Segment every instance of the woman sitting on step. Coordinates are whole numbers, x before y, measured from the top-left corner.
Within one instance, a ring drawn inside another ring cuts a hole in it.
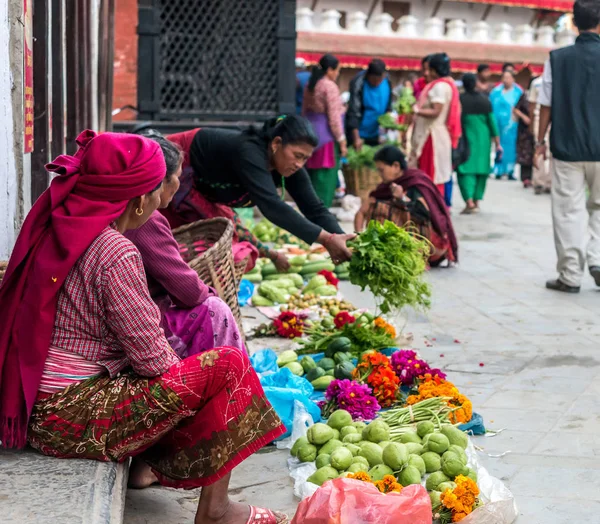
[[[458,258],[458,245],[448,209],[442,196],[433,181],[421,170],[407,167],[406,159],[401,150],[394,146],[385,146],[375,154],[374,160],[382,182],[371,194],[355,217],[355,230],[361,232],[370,220],[384,221],[389,220],[401,227],[405,227],[428,239],[433,246],[429,259],[430,266],[437,266],[443,261],[455,262]]]
[[[46,168],[57,175],[33,207],[21,229],[0,290],[0,440],[3,447],[24,447],[27,443],[44,454],[62,458],[84,458],[105,461],[121,461],[136,457],[129,484],[140,489],[157,481],[163,485],[182,488],[202,487],[195,523],[243,524],[257,521],[275,524],[288,521],[282,514],[230,502],[227,489],[233,467],[286,431],[267,399],[244,351],[230,347],[216,348],[183,360],[171,349],[160,326],[160,312],[150,296],[139,250],[122,234],[143,225],[158,207],[166,171],[165,159],[158,144],[142,136],[85,131],[77,139],[80,148],[74,156],[60,156]]]
[[[181,358],[185,358],[215,347],[227,346],[245,350],[243,340],[231,310],[198,276],[181,257],[178,246],[167,220],[159,211],[154,211],[144,225],[125,232],[125,237],[132,241],[141,254],[151,296],[161,311],[161,325],[171,346]],[[161,193],[159,209],[163,209],[168,206],[179,187],[179,180],[182,170],[183,154],[177,145],[155,132],[145,135],[159,144],[165,158],[167,172]]]

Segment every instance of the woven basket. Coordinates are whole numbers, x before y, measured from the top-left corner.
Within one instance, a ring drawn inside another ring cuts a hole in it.
[[[239,288],[239,283],[240,283],[244,276],[245,272],[248,262],[249,256],[239,261],[234,263],[234,269],[237,285]]]
[[[346,166],[343,170],[344,177],[346,184],[346,192],[358,196],[363,200],[368,197],[369,193],[375,189],[381,182],[381,178],[376,170],[371,168],[363,167],[356,169],[352,169]]]
[[[0,261],[0,284],[2,281],[7,268],[8,262],[6,261]]]
[[[211,219],[198,221],[173,230],[174,236],[179,245],[182,256],[192,269],[194,269],[202,281],[216,290],[220,297],[230,307],[242,334],[242,324],[237,292],[238,287],[236,277],[232,249],[233,223],[225,218],[215,218]]]

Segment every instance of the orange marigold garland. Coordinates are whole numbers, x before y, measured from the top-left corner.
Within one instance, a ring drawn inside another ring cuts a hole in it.
[[[398,377],[392,369],[388,357],[381,353],[376,352],[363,354],[360,361],[353,372],[353,378],[370,386],[381,407],[389,407],[397,401],[400,381]]]
[[[440,497],[441,504],[440,517],[442,524],[447,524],[451,522],[459,522],[472,512],[478,506],[479,502],[478,497],[479,493],[479,489],[476,483],[470,478],[459,474],[455,479],[456,487],[451,490],[449,489],[443,492]]]
[[[418,387],[418,394],[409,395],[406,401],[407,405],[413,405],[423,400],[435,397],[444,397],[448,399],[447,403],[449,407],[453,408],[453,412],[450,415],[450,422],[454,424],[461,423],[466,423],[470,421],[472,417],[472,403],[465,395],[461,394],[457,387],[452,383],[442,379],[437,375],[433,377],[426,373]]]

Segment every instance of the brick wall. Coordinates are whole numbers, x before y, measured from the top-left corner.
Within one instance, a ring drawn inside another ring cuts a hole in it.
[[[114,77],[113,96],[113,110],[128,105],[137,106],[137,51],[138,0],[120,0],[116,2],[115,23]],[[114,117],[114,120],[130,120],[136,118],[135,111],[125,110]]]

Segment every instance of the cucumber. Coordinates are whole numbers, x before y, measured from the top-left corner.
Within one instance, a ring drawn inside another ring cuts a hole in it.
[[[267,307],[274,306],[274,302],[262,296],[257,294],[252,297],[252,305],[256,307]]]
[[[257,283],[261,283],[263,279],[262,275],[259,273],[248,273],[244,275],[243,274],[243,279],[247,280],[252,283],[257,284]]]
[[[333,263],[325,261],[319,261],[315,262],[310,262],[304,265],[304,267],[298,272],[304,276],[313,273],[317,273],[323,270],[332,271],[335,269],[335,265]]]

